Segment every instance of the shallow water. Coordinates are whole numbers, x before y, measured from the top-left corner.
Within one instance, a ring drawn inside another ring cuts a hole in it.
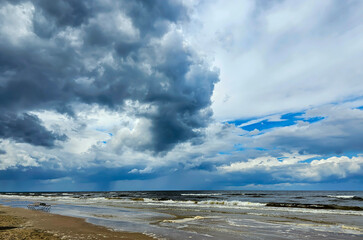
[[[89,222],[119,230],[145,233],[161,239],[301,239],[363,239],[363,192],[344,192],[256,191],[169,191],[159,192],[82,192],[60,193],[0,193],[0,204],[23,207],[35,201],[42,201],[53,205],[51,212],[59,214],[84,218]]]

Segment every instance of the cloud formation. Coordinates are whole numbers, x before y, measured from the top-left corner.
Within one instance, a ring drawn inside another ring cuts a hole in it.
[[[55,146],[55,141],[65,141],[67,138],[67,136],[63,134],[58,134],[50,131],[43,127],[41,121],[37,116],[25,113],[21,115],[16,115],[13,113],[2,112],[0,116],[0,138],[11,139],[18,142],[25,142],[36,146],[53,147]]]
[[[214,60],[214,65],[221,69],[221,81],[217,84],[213,96],[213,108],[216,118],[220,120],[229,120],[260,117],[283,112],[295,112],[329,103],[360,97],[363,90],[361,71],[363,44],[363,27],[361,13],[363,6],[362,1],[355,1],[343,2],[334,0],[330,1],[318,1],[310,0],[299,2],[288,0],[268,2],[252,1],[230,1],[217,0],[213,1],[200,1],[195,4],[190,29],[190,41],[197,45],[199,50],[208,53]]]
[[[247,173],[247,179],[241,180],[249,182],[248,178],[252,175],[252,179],[256,179],[256,174],[265,176],[269,182],[275,182],[279,183],[284,182],[309,182],[330,181],[334,179],[343,179],[349,176],[351,177],[355,175],[360,176],[363,174],[362,170],[363,168],[363,157],[361,156],[349,158],[345,156],[341,157],[332,157],[324,159],[305,161],[307,160],[316,158],[316,155],[310,155],[286,154],[286,152],[283,156],[278,158],[270,156],[261,157],[253,159],[249,159],[245,162],[236,162],[231,164],[218,167],[218,170],[224,173],[241,173],[239,174]]]
[[[80,2],[76,1],[59,1],[55,4],[41,0],[35,1],[1,2],[0,18],[3,23],[1,27],[0,64],[2,72],[0,90],[0,109],[11,112],[7,115],[25,114],[30,111],[52,110],[75,117],[74,106],[81,103],[98,105],[116,111],[122,111],[126,101],[152,108],[152,112],[134,113],[150,122],[151,141],[143,147],[147,150],[158,152],[169,150],[176,144],[200,136],[200,129],[206,127],[211,116],[210,100],[215,84],[218,80],[218,72],[214,70],[185,43],[177,26],[179,21],[187,19],[187,10],[181,3],[174,1],[132,1],[101,2],[97,1]],[[13,131],[9,131],[1,137],[8,138]],[[40,122],[32,120],[29,124],[38,124],[41,130]],[[11,137],[17,142],[21,137]],[[14,33],[13,28],[22,29]],[[3,119],[2,124],[8,123]],[[40,144],[46,146],[51,144]]]

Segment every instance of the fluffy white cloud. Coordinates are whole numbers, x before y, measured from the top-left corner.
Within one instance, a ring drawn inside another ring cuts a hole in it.
[[[350,158],[345,156],[340,157],[332,157],[327,159],[317,160],[312,161],[309,166],[304,169],[299,171],[299,177],[305,179],[312,179],[316,181],[319,181],[331,176],[335,176],[339,178],[345,178],[350,175],[357,174],[362,175],[363,165],[363,156],[359,156]]]
[[[244,162],[236,162],[229,165],[224,165],[217,168],[222,173],[231,173],[235,172],[244,173],[249,173],[258,172],[261,174],[272,175],[274,179],[282,181],[289,181],[293,182],[300,181],[319,181],[327,179],[331,177],[341,178],[345,178],[350,175],[356,174],[361,175],[363,174],[363,157],[359,156],[350,158],[345,156],[339,157],[332,157],[325,159],[315,160],[311,161],[312,158],[319,157],[315,155],[308,155],[290,154],[284,153],[282,158],[267,156],[251,159]],[[306,162],[309,158],[311,162]]]
[[[230,165],[225,165],[217,168],[223,172],[234,172],[238,171],[242,172],[247,171],[254,171],[261,170],[268,171],[275,167],[282,167],[290,165],[294,165],[302,161],[316,157],[318,155],[303,155],[287,153],[283,153],[282,157],[276,158],[278,157],[264,156],[252,159],[249,159],[245,162],[235,162]]]
[[[28,144],[22,143],[16,143],[12,141],[8,140],[0,140],[0,147],[4,153],[0,155],[0,170],[5,170],[9,168],[26,167],[38,167],[42,165],[52,168],[63,169],[64,161],[64,157],[58,158],[59,152],[44,152],[42,147],[38,147],[32,146]]]

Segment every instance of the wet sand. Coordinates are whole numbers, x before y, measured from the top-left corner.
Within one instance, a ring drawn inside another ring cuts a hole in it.
[[[104,227],[98,226],[88,223],[83,219],[52,214],[44,212],[19,208],[13,208],[0,205],[0,240],[18,240],[22,239],[51,240],[61,239],[65,240],[72,239],[105,239],[144,240],[155,239],[148,236],[138,233],[119,232],[108,229]]]

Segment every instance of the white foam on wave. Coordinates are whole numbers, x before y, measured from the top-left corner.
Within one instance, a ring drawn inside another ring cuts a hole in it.
[[[184,223],[196,220],[205,219],[205,217],[199,216],[194,216],[196,217],[187,218],[172,220],[164,220],[161,222],[168,223]]]
[[[186,193],[184,194],[180,194],[183,196],[220,196],[223,194],[219,193],[215,193],[203,194],[190,193]]]
[[[73,194],[69,193],[62,193],[63,196],[73,196]]]
[[[110,201],[106,198],[102,197],[84,198],[69,196],[61,196],[63,195],[57,196],[53,195],[33,196],[27,195],[29,196],[19,195],[0,195],[0,199],[18,200],[29,201],[33,201],[52,202],[73,203],[78,203],[85,204],[90,203],[88,204],[103,202],[108,202]]]
[[[267,205],[264,203],[260,203],[244,201],[215,201],[209,200],[207,201],[201,201],[197,204],[203,204],[221,206],[244,207],[262,207]]]
[[[355,197],[354,195],[327,195],[327,197],[332,198],[349,199],[351,199]]]
[[[264,203],[260,203],[244,201],[215,201],[211,200],[199,201],[190,201],[167,200],[162,200],[147,198],[116,198],[94,197],[80,198],[68,196],[54,196],[50,197],[40,196],[5,195],[1,195],[0,198],[14,199],[18,200],[35,201],[54,202],[63,203],[87,205],[93,205],[91,204],[110,206],[121,206],[124,204],[129,204],[136,205],[134,204],[173,207],[210,208],[217,208],[240,209],[261,208],[267,205]]]
[[[166,200],[161,200],[146,198],[142,199],[144,200],[139,199],[135,200],[124,200],[124,202],[127,202],[137,204],[142,204],[160,206],[168,206],[173,207],[171,206],[180,207],[193,207],[193,208],[197,207],[208,208],[206,207],[223,208],[237,208],[235,209],[244,208],[242,209],[251,208],[257,208],[266,206],[266,204],[264,203],[259,203],[243,201],[214,201],[210,200],[202,201],[192,201],[188,200],[188,201]]]
[[[62,197],[52,196],[41,196],[32,194],[27,196],[21,195],[12,195],[8,194],[6,195],[0,195],[1,200],[2,199],[6,199],[23,200],[29,201],[36,200],[46,200],[48,201],[54,199],[58,200]]]

